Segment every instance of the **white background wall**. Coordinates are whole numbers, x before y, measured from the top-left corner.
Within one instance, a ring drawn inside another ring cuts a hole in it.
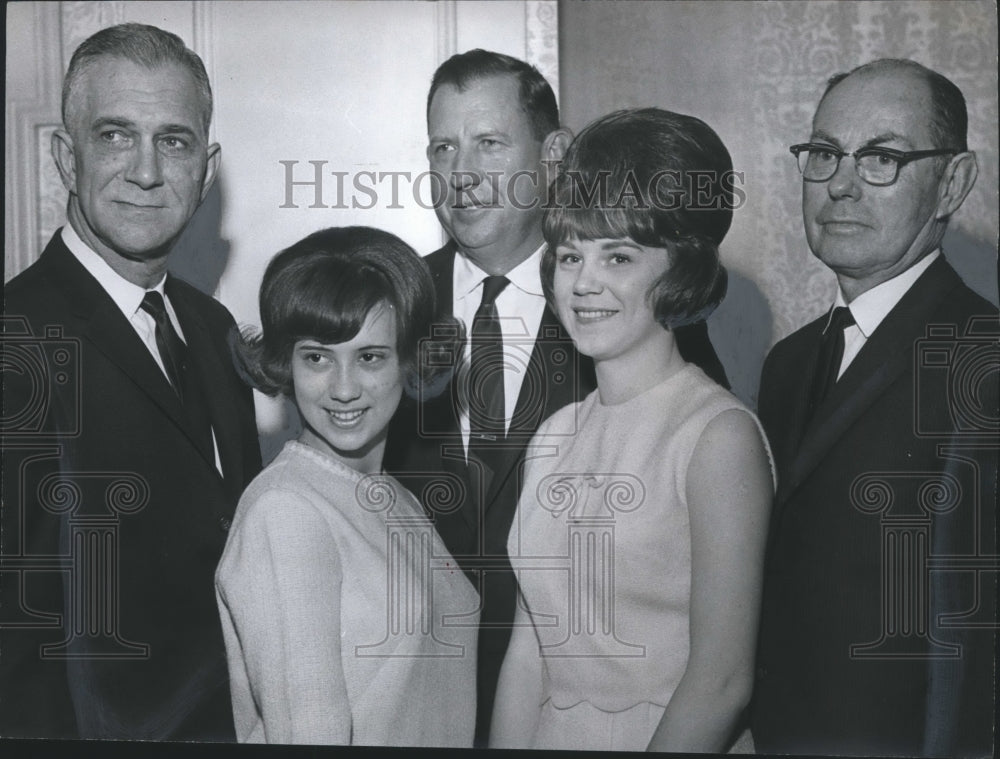
[[[309,0],[304,2],[95,2],[17,3],[7,5],[5,282],[32,262],[65,218],[66,196],[49,155],[49,135],[58,124],[61,80],[75,46],[100,28],[127,21],[150,23],[178,34],[204,59],[216,98],[211,137],[222,145],[223,164],[215,186],[182,235],[171,258],[171,270],[224,302],[240,324],[258,324],[257,294],[265,265],[275,253],[318,228],[355,224],[381,227],[398,235],[424,254],[442,245],[442,234],[430,205],[429,184],[424,181],[423,206],[414,199],[412,184],[400,176],[398,203],[393,202],[391,177],[376,181],[382,172],[405,172],[414,178],[427,169],[425,99],[432,74],[441,61],[461,50],[482,46],[534,62],[558,85],[555,1],[419,2],[410,1],[344,2]],[[257,395],[261,430],[281,438],[288,410]],[[288,204],[285,163],[292,160],[292,181],[316,181],[313,161],[322,162],[322,205],[343,207],[316,208],[316,187],[294,187]],[[370,192],[352,190],[352,178],[360,172],[376,173],[358,178]],[[333,171],[347,173],[341,197]]]

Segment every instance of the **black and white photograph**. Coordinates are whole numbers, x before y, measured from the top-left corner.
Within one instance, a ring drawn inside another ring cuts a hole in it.
[[[0,353],[0,751],[5,755],[333,755],[371,752],[526,750],[777,756],[990,757],[997,753],[1000,421],[998,10],[994,0],[109,0],[5,4],[5,258]]]

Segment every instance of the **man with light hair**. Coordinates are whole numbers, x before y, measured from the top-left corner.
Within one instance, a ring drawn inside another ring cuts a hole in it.
[[[63,127],[52,136],[52,154],[69,195],[66,226],[58,230],[37,261],[5,287],[4,463],[0,593],[0,736],[210,740],[234,740],[225,653],[214,597],[213,576],[239,495],[261,466],[251,395],[231,365],[228,339],[236,324],[223,306],[166,271],[172,247],[213,184],[221,160],[219,146],[208,141],[213,97],[202,61],[175,35],[147,25],[125,24],[101,30],[80,45],[72,57],[63,88]],[[16,347],[26,345],[44,364],[41,374],[15,371]],[[33,415],[37,398],[44,398],[45,417]]]

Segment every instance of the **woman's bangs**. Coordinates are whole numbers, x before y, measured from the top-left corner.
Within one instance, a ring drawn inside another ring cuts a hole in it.
[[[351,340],[359,333],[372,309],[389,299],[384,280],[369,270],[348,273],[342,270],[337,278],[321,276],[315,277],[304,286],[300,295],[291,302],[286,324],[286,332],[296,340],[313,339],[325,344],[335,344]]]

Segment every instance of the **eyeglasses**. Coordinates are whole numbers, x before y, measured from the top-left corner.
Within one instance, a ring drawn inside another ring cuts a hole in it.
[[[796,156],[799,169],[805,181],[816,182],[826,182],[837,172],[841,159],[846,156],[854,157],[857,174],[870,185],[885,186],[893,184],[898,178],[900,167],[912,161],[930,157],[956,154],[961,151],[950,149],[943,149],[912,151],[902,151],[878,147],[870,147],[862,148],[852,153],[846,153],[830,145],[813,143],[791,145],[790,152]]]

